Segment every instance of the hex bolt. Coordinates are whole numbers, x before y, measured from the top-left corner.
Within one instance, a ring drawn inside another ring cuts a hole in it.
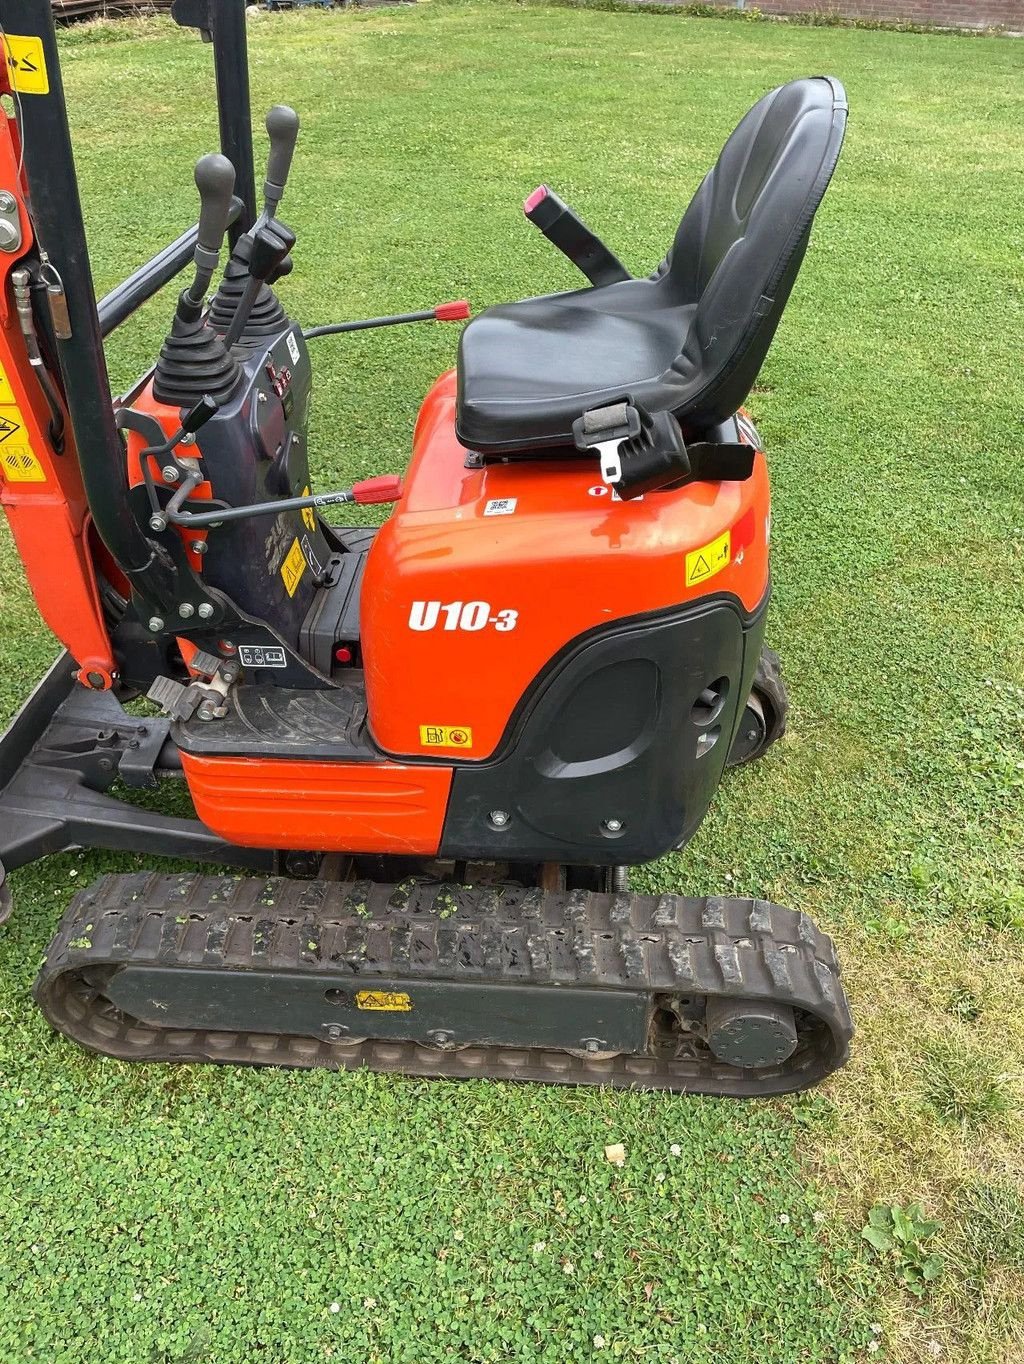
[[[20,243],[21,237],[17,225],[8,220],[0,220],[0,249],[11,251],[15,250]]]
[[[168,465],[163,468],[161,472],[165,482],[176,483],[180,477],[177,468],[172,465]]]
[[[508,825],[510,817],[507,811],[496,809],[489,813],[489,822],[496,828],[503,828]]]
[[[212,701],[206,700],[201,703],[197,711],[198,719],[202,721],[210,721],[216,718],[216,708]]]
[[[257,395],[257,400],[258,404],[265,404],[267,401],[267,395],[263,392],[259,392]]]
[[[428,1033],[429,1040],[439,1047],[444,1047],[448,1046],[452,1043],[453,1037],[452,1033],[439,1029],[433,1030]]]
[[[0,191],[0,212],[11,212],[16,206],[16,199],[7,191]]]
[[[193,432],[187,432],[182,438],[180,442],[183,445],[192,445],[196,443],[196,434]]]
[[[214,608],[212,604],[207,602],[202,602],[198,608],[198,615],[204,619],[210,619],[214,614]]]
[[[164,629],[164,620],[158,616],[154,616],[149,619],[148,625],[151,632],[158,633]]]
[[[191,552],[201,556],[206,553],[208,547],[206,541],[196,540],[189,543],[189,548]]]
[[[155,531],[162,531],[166,529],[167,525],[167,517],[160,513],[155,513],[149,519],[149,528]]]
[[[339,1040],[344,1036],[343,1029],[337,1025],[329,1025],[324,1030],[328,1040],[335,1041]]]
[[[195,609],[191,603],[184,602],[179,605],[178,612],[179,616],[185,619],[192,617],[195,612]]]
[[[603,820],[602,828],[607,832],[613,834],[621,832],[623,828],[623,821],[615,817]]]

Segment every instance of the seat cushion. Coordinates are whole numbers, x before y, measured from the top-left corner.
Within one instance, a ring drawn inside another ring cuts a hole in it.
[[[647,388],[659,384],[676,357],[695,307],[673,303],[661,279],[642,279],[534,298],[490,308],[473,320],[463,331],[459,355],[458,437],[465,446],[488,453],[532,447],[573,445],[572,424],[585,410],[619,398],[627,391],[642,402]]]

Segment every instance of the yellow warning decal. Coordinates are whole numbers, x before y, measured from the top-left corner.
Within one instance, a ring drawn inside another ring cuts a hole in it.
[[[455,726],[420,725],[419,729],[421,746],[439,746],[461,748],[472,748],[472,731],[469,727]]]
[[[45,95],[49,93],[49,85],[42,40],[34,36],[22,36],[4,33],[3,40],[6,50],[9,81],[13,90],[23,94]]]
[[[355,998],[358,1009],[393,1012],[405,1012],[412,1011],[413,1005],[408,993],[396,991],[372,990],[364,990],[356,993]]]
[[[301,510],[302,519],[307,529],[311,532],[315,531],[316,527],[316,516],[312,508],[306,507]],[[308,484],[303,490],[301,497],[309,497],[311,490]]]
[[[9,482],[43,483],[47,481],[45,470],[28,442],[21,411],[15,402],[6,374],[0,365],[0,471]]]
[[[0,444],[11,440],[15,443],[20,443],[25,441],[23,416],[18,405],[11,403],[0,405]]]
[[[290,597],[294,595],[307,566],[307,562],[298,539],[296,537],[282,564],[280,571],[287,592]]]
[[[9,445],[0,443],[0,471],[9,482],[46,483],[46,474],[38,459],[27,445],[21,444]]]
[[[695,586],[718,573],[728,566],[731,556],[731,531],[727,530],[719,537],[698,549],[687,553],[685,563],[685,586]]]

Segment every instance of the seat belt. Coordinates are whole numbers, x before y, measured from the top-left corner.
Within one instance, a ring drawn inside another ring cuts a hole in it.
[[[627,395],[617,402],[587,411],[572,424],[577,449],[598,451],[603,481],[614,489],[623,500],[633,499],[648,491],[700,481],[744,481],[752,475],[756,449],[744,443],[695,442],[687,447],[677,420],[668,410],[652,414]]]
[[[599,287],[628,280],[632,277],[615,255],[582,221],[576,213],[555,192],[542,184],[530,194],[523,204],[524,215],[595,285]]]

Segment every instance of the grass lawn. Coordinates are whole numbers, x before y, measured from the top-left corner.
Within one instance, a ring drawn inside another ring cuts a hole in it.
[[[15,915],[0,933],[0,1360],[104,1364],[578,1360],[808,1364],[870,1357],[1018,1364],[1024,1359],[1024,649],[1024,506],[1021,356],[1024,345],[1024,49],[1020,43],[495,4],[426,4],[398,9],[257,15],[250,26],[254,108],[286,98],[305,120],[284,215],[300,234],[295,271],[281,293],[306,323],[420,307],[465,293],[477,305],[578,284],[570,266],[522,222],[517,203],[541,179],[559,188],[638,272],[657,264],[691,193],[739,116],[773,83],[824,69],[846,82],[852,111],[846,150],[790,307],[750,404],[773,459],[776,588],[770,636],[782,653],[795,704],[788,737],[760,766],[732,775],[691,848],[633,874],[636,887],[763,895],[808,911],[838,937],[859,1029],[852,1064],[813,1095],[763,1104],[381,1077],[129,1066],[89,1057],[51,1035],[29,1000],[30,983],[59,913],[77,885],[133,859],[69,853],[14,875]],[[164,19],[67,31],[61,45],[98,290],[105,290],[194,216],[191,164],[215,142],[209,50]],[[455,330],[437,326],[318,341],[314,438],[322,484],[402,467],[420,394],[455,354]],[[9,715],[55,652],[28,596],[5,524],[0,527],[0,717]],[[170,291],[111,338],[108,357],[118,389],[151,361],[171,313]],[[903,1252],[876,1253],[860,1236],[870,1209],[917,1202],[939,1227]],[[935,1252],[945,1267],[919,1298],[902,1276]],[[602,1158],[611,1140],[628,1148],[621,1170]]]

